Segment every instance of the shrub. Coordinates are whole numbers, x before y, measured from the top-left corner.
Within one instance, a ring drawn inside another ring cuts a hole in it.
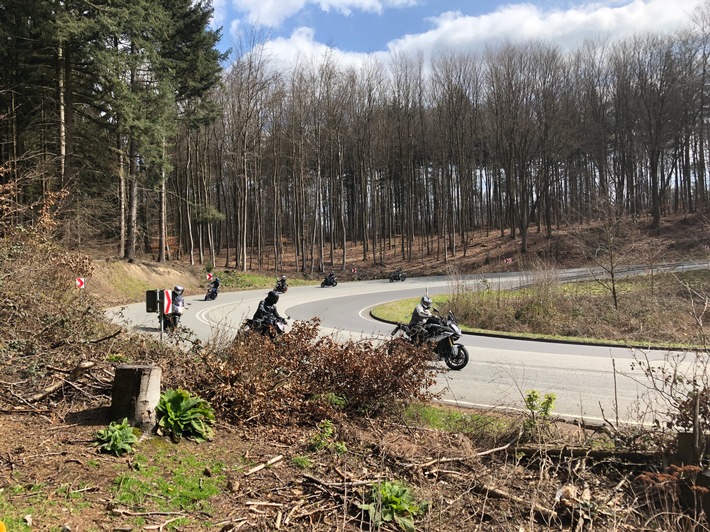
[[[434,396],[428,390],[433,383],[434,373],[429,366],[427,354],[402,340],[346,342],[319,334],[318,319],[307,322],[296,322],[290,331],[274,341],[252,332],[239,333],[228,345],[211,347],[203,356],[206,364],[204,373],[196,386],[208,391],[210,402],[230,421],[252,420],[256,417],[275,423],[309,422],[313,419],[336,418],[345,413],[365,413],[373,415],[416,399],[427,400]]]
[[[213,434],[211,426],[215,421],[214,411],[207,401],[191,394],[184,390],[175,390],[171,389],[162,394],[156,409],[159,419],[158,423],[160,432],[169,435],[174,442],[178,442],[183,437],[188,437],[199,443],[211,439]]]
[[[414,532],[414,518],[428,512],[428,503],[417,503],[409,488],[398,482],[385,481],[372,487],[366,504],[359,504],[360,508],[368,511],[371,524],[378,528],[387,523],[396,523],[402,530]]]
[[[109,452],[119,456],[123,454],[132,452],[134,444],[138,442],[138,437],[134,434],[133,429],[128,423],[127,417],[121,423],[111,422],[107,428],[99,430],[95,435],[95,445],[101,452]]]

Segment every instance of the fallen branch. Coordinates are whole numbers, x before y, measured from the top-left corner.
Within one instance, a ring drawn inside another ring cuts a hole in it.
[[[487,485],[474,483],[470,490],[486,496],[508,500],[526,509],[530,508],[537,514],[549,520],[555,519],[557,517],[557,513],[553,510],[545,507],[539,504],[522,498],[500,489]]]
[[[342,490],[350,488],[365,486],[371,486],[378,482],[378,479],[370,480],[335,482],[329,482],[307,474],[302,475],[305,479],[325,488],[328,488]]]
[[[277,455],[277,456],[273,458],[268,461],[257,466],[256,466],[245,473],[245,477],[246,476],[250,475],[265,468],[266,467],[274,464],[283,459],[283,455]]]
[[[509,450],[515,454],[530,457],[538,455],[543,455],[553,457],[583,457],[602,460],[603,459],[616,458],[621,460],[639,462],[646,462],[650,459],[658,457],[659,453],[655,452],[631,451],[620,451],[593,449],[578,447],[565,447],[548,448],[544,447],[513,447]]]
[[[50,386],[43,391],[32,396],[27,399],[30,403],[39,401],[63,387],[65,383],[75,381],[87,370],[94,367],[95,363],[88,361],[82,361],[73,369],[67,379],[62,379],[58,382]]]
[[[188,515],[183,512],[166,511],[144,512],[134,512],[129,510],[118,508],[114,508],[110,511],[117,515],[122,515],[134,517],[157,516],[170,516],[174,515],[182,517],[186,517]]]
[[[63,340],[53,343],[50,347],[54,349],[67,345],[93,345],[98,344],[116,337],[124,331],[120,329],[104,337],[98,339],[92,340],[84,340],[72,342]]]

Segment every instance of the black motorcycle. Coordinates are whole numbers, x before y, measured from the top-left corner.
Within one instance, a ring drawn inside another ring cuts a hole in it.
[[[399,281],[405,281],[407,277],[406,273],[401,270],[396,270],[390,274],[389,279],[390,282]]]
[[[286,293],[288,289],[288,286],[286,280],[282,279],[278,279],[276,283],[274,290],[276,293],[281,294]]]
[[[338,283],[337,279],[333,273],[331,273],[326,276],[326,278],[322,281],[321,285],[322,289],[324,287],[330,286],[335,287]]]
[[[242,327],[243,330],[250,330],[269,337],[273,339],[285,333],[287,323],[285,318],[277,318],[273,316],[268,316],[268,317],[253,319],[246,319]]]
[[[399,331],[407,341],[417,345],[426,345],[432,349],[439,359],[444,361],[451,370],[461,370],[466,366],[469,360],[469,353],[463,345],[456,343],[463,335],[455,320],[453,312],[449,311],[447,318],[433,317],[424,324],[415,326],[399,323],[390,335],[395,336]]]
[[[210,286],[205,296],[204,300],[207,301],[214,300],[217,298],[218,294],[218,289],[214,287]]]

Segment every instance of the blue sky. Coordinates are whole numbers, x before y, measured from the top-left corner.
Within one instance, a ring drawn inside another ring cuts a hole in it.
[[[223,38],[220,48],[235,48],[236,36],[258,30],[268,51],[284,61],[291,61],[304,56],[322,56],[327,52],[346,63],[359,63],[371,56],[383,59],[394,52],[411,53],[421,51],[427,55],[440,50],[479,51],[504,39],[525,41],[541,39],[558,43],[564,50],[576,49],[586,37],[608,37],[613,39],[635,33],[652,32],[671,32],[683,27],[689,27],[696,8],[705,4],[705,0],[532,0],[526,2],[501,2],[490,0],[212,0],[215,11],[214,26],[222,26]]]

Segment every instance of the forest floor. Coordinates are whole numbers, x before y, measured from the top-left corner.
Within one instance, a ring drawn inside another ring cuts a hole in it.
[[[538,405],[526,414],[441,409],[447,421],[443,429],[425,421],[425,415],[334,418],[332,432],[324,425],[249,423],[235,425],[217,421],[213,441],[200,444],[184,440],[176,445],[161,437],[144,438],[136,447],[136,452],[120,457],[97,453],[93,443],[96,432],[108,425],[110,397],[105,393],[110,372],[99,368],[85,380],[73,382],[67,377],[60,390],[41,401],[30,401],[22,392],[23,383],[0,376],[0,521],[12,532],[30,530],[72,531],[183,530],[301,530],[306,531],[407,530],[407,521],[386,521],[387,514],[378,514],[379,529],[365,508],[374,485],[383,493],[382,481],[395,481],[409,486],[411,498],[391,499],[377,507],[399,517],[413,516],[414,530],[446,531],[620,530],[708,530],[700,488],[694,483],[699,471],[691,468],[668,468],[668,450],[653,432],[637,427],[575,425],[546,418]],[[573,233],[557,233],[551,240],[531,229],[528,257],[518,254],[519,242],[499,235],[473,235],[466,256],[418,255],[414,261],[404,261],[395,246],[383,256],[384,261],[362,260],[362,248],[349,248],[345,272],[339,269],[341,258],[336,249],[333,270],[346,281],[355,267],[359,278],[384,277],[399,266],[413,276],[519,270],[536,262],[560,268],[588,265]],[[179,261],[160,266],[150,261],[129,264],[100,258],[88,285],[108,307],[138,299],[145,287],[167,287],[180,282],[190,294],[205,290],[204,267]],[[704,216],[668,219],[657,237],[640,229],[629,241],[635,257],[656,263],[708,259],[710,232]],[[291,278],[315,279],[321,274],[299,273],[294,265],[278,270]],[[170,362],[189,371],[189,357]],[[61,366],[61,361],[47,359],[43,366]],[[277,275],[266,267],[260,273]]]

